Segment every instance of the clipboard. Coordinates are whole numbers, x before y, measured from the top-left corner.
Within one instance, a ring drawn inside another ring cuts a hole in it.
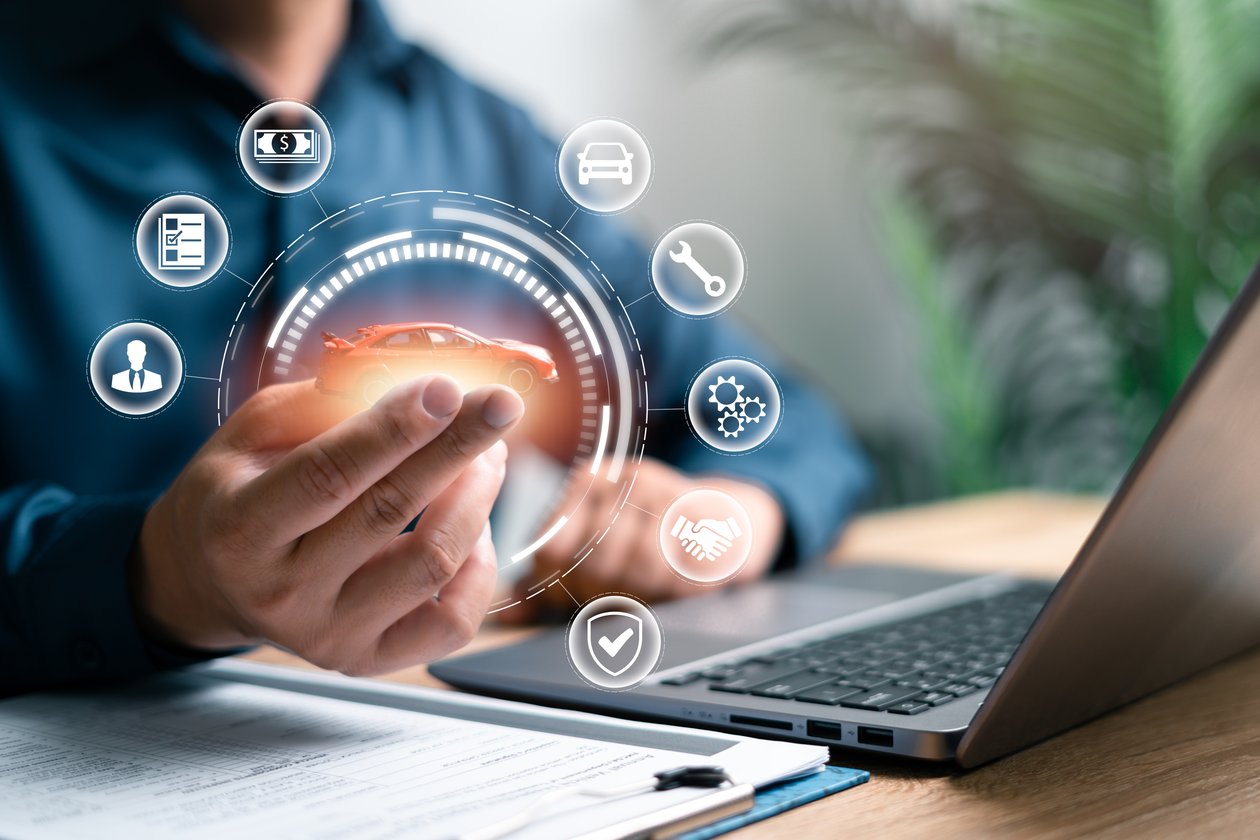
[[[38,694],[0,701],[0,742],[39,744],[46,754],[38,777],[12,779],[25,793],[0,810],[0,835],[13,840],[123,836],[131,838],[357,834],[370,824],[427,837],[453,837],[501,819],[560,785],[614,786],[679,765],[722,765],[739,783],[728,788],[665,790],[611,800],[571,802],[511,835],[520,839],[668,837],[750,807],[753,788],[818,768],[828,755],[825,748],[611,718],[435,690],[227,660],[125,687],[86,692]],[[124,754],[126,772],[115,768]]]

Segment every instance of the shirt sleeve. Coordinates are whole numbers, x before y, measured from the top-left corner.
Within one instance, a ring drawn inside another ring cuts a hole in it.
[[[79,496],[53,484],[27,484],[0,491],[0,538],[6,545],[0,588],[0,663],[0,696],[38,689],[115,681],[200,661],[211,656],[167,650],[148,640],[136,622],[129,584],[129,557],[151,499],[143,495]]]
[[[833,543],[870,488],[870,467],[831,400],[740,321],[741,300],[726,312],[704,320],[686,318],[671,311],[653,294],[649,277],[650,249],[641,238],[628,232],[627,222],[619,218],[595,215],[575,207],[559,190],[554,173],[558,143],[539,130],[521,110],[499,102],[495,112],[496,134],[510,139],[519,167],[515,179],[525,207],[542,209],[551,219],[566,220],[560,230],[590,256],[614,286],[631,319],[644,359],[651,407],[685,407],[687,390],[694,376],[710,362],[723,357],[742,356],[760,363],[776,377],[782,394],[782,421],[776,434],[765,446],[746,454],[733,455],[713,451],[695,438],[680,411],[652,412],[645,453],[693,474],[721,474],[759,484],[776,496],[786,516],[785,538],[775,567],[783,569],[820,557]],[[753,272],[748,282],[772,282],[771,277]]]
[[[651,411],[645,453],[693,474],[721,474],[763,486],[779,501],[786,518],[785,538],[775,568],[791,568],[824,555],[871,487],[870,467],[831,400],[801,372],[792,366],[737,318],[738,303],[725,313],[702,321],[683,317],[666,308],[650,291],[648,248],[601,217],[586,216],[570,226],[575,240],[587,248],[616,287],[623,302],[639,301],[628,307],[644,357],[651,408],[684,408],[690,384],[700,370],[714,360],[735,356],[753,359],[772,373],[782,393],[780,427],[764,447],[745,454],[718,453],[694,437],[681,411]]]

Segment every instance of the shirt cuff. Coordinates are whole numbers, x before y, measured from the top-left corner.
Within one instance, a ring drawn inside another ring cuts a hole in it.
[[[39,628],[38,645],[42,654],[45,685],[97,683],[139,677],[159,670],[197,663],[222,654],[217,653],[171,650],[148,638],[137,623],[130,585],[130,556],[151,500],[141,496],[79,498],[57,518],[54,534],[32,566],[25,606],[33,626]]]

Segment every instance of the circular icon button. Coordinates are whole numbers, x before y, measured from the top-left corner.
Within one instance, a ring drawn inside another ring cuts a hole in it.
[[[742,248],[730,232],[711,222],[693,221],[674,226],[660,238],[653,249],[650,273],[653,287],[659,298],[671,309],[685,316],[697,318],[711,317],[728,308],[743,290],[746,272],[746,261]]]
[[[620,120],[602,118],[585,122],[570,132],[561,145],[557,158],[558,176],[562,187],[570,199],[584,209],[598,214],[611,214],[625,210],[637,202],[647,190],[653,174],[651,152],[646,140],[634,127]]]
[[[770,372],[756,362],[738,356],[713,361],[696,375],[688,389],[686,415],[693,432],[700,440],[714,450],[729,454],[745,453],[763,446],[776,432],[781,419],[782,396],[778,384]]]
[[[184,361],[182,351],[172,335],[160,326],[147,321],[133,321],[114,325],[96,339],[89,354],[88,365],[89,384],[98,400],[111,411],[126,417],[145,417],[162,411],[181,391],[184,381]]]
[[[146,273],[158,283],[176,289],[190,289],[208,282],[220,272],[230,254],[230,232],[222,212],[206,198],[191,193],[172,193],[155,200],[144,211],[135,226],[133,241],[136,258]]]
[[[742,569],[750,554],[753,536],[750,518],[742,505],[730,494],[713,488],[701,487],[686,492],[672,501],[661,517],[658,542],[661,553],[669,567],[682,578],[698,584],[714,584],[730,579]]]
[[[594,687],[611,691],[627,690],[639,684],[658,667],[663,647],[661,628],[655,614],[645,603],[629,595],[611,594],[595,598],[583,605],[568,625],[566,633],[566,650],[570,663],[579,676]]]
[[[277,99],[263,104],[250,113],[240,128],[237,139],[238,161],[244,173],[257,187],[273,195],[286,196],[308,191],[318,184],[327,173],[334,155],[334,144],[331,130],[322,115],[310,105],[297,100]]]

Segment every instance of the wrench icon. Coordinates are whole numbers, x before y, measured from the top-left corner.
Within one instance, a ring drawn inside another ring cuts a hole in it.
[[[719,297],[726,292],[726,281],[721,277],[710,274],[692,255],[689,243],[683,239],[677,242],[678,252],[670,251],[669,255],[674,262],[686,265],[697,278],[704,283],[706,293],[711,297]]]

